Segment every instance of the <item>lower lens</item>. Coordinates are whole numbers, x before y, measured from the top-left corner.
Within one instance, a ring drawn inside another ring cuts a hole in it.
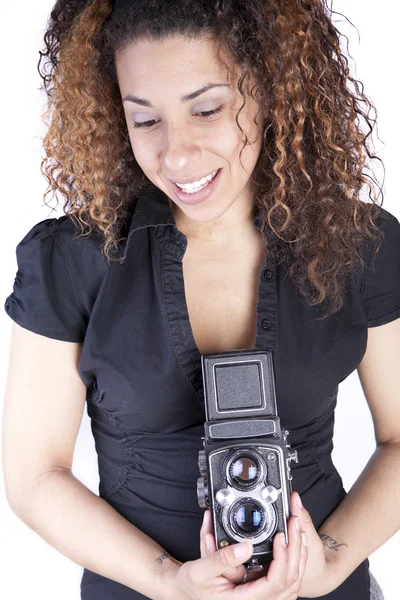
[[[256,533],[262,525],[264,520],[264,508],[257,502],[251,499],[249,500],[240,501],[232,514],[232,521],[235,528],[239,533],[250,534]]]

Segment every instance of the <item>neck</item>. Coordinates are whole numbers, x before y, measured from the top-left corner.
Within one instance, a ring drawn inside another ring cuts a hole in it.
[[[222,248],[233,244],[244,237],[257,234],[258,230],[254,227],[255,209],[253,205],[249,203],[240,206],[235,203],[221,216],[209,221],[205,222],[196,221],[187,216],[175,203],[170,200],[170,204],[176,225],[179,231],[185,235],[187,239],[200,244],[203,243],[214,248]]]

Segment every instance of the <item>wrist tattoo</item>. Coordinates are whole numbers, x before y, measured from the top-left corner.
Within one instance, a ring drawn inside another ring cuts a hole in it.
[[[319,533],[319,536],[323,542],[326,542],[325,546],[326,545],[328,549],[332,549],[336,551],[337,551],[340,546],[344,546],[348,547],[348,545],[344,543],[338,544],[336,540],[335,540],[327,534]]]
[[[167,553],[165,552],[159,556],[156,560],[159,564],[163,564],[161,563],[167,558],[171,556]]]

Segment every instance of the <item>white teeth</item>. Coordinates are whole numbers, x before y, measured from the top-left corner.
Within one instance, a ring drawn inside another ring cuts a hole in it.
[[[187,193],[193,193],[198,191],[207,185],[213,178],[217,172],[218,170],[206,177],[203,177],[201,180],[193,182],[194,183],[184,185],[182,184],[178,184],[176,183],[177,186]]]

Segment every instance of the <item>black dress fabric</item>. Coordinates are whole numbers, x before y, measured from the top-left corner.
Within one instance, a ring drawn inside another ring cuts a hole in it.
[[[166,551],[182,562],[200,558],[199,535],[204,510],[197,502],[198,453],[201,448],[205,417],[200,353],[193,338],[185,296],[182,262],[188,239],[177,229],[167,196],[156,187],[136,198],[135,210],[121,250],[121,261],[108,264],[100,250],[100,239],[96,234],[76,239],[74,225],[67,216],[45,220],[33,226],[16,248],[18,270],[13,291],[5,301],[5,310],[11,318],[26,329],[51,338],[83,344],[78,370],[87,388],[87,410],[98,456],[99,495],[133,524],[161,544]],[[385,237],[377,256],[375,271],[371,267],[371,241],[364,246],[367,267],[362,274],[351,275],[341,311],[322,322],[316,320],[317,308],[307,307],[269,252],[259,275],[256,348],[273,349],[277,403],[282,425],[290,431],[289,442],[298,452],[298,464],[292,464],[294,490],[299,492],[317,530],[346,495],[341,478],[331,459],[334,417],[339,384],[357,368],[366,350],[367,328],[378,326],[400,317],[400,222],[391,213],[380,207],[380,217]],[[146,596],[116,582],[84,569],[81,585],[81,600],[139,600]],[[326,600],[368,600],[370,587],[368,558],[334,591],[322,597]]]

